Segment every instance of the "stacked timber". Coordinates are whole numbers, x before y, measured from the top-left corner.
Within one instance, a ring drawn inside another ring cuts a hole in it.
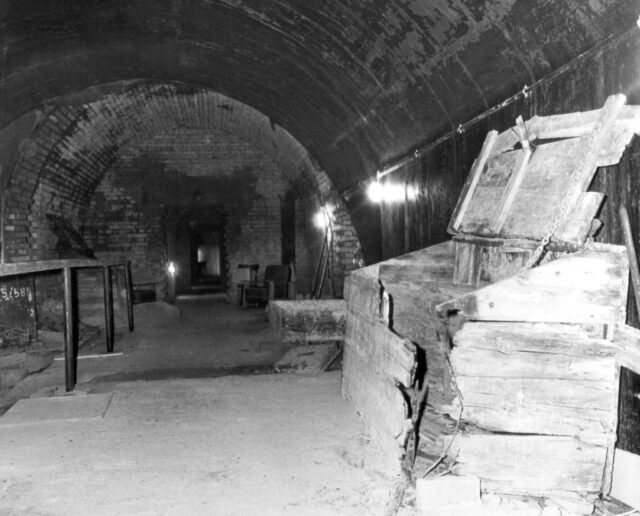
[[[455,245],[451,240],[406,255],[383,262],[378,267],[378,278],[385,291],[389,293],[392,304],[390,325],[394,331],[415,343],[419,348],[426,370],[425,380],[429,388],[429,402],[432,407],[447,405],[452,401],[452,394],[446,387],[446,368],[445,361],[449,347],[443,347],[439,334],[442,330],[435,306],[458,297],[474,290],[467,286],[453,285],[452,279],[455,251]]]
[[[428,401],[432,414],[448,428],[445,414],[438,411],[443,407],[449,406],[455,394],[448,390],[447,371],[445,364],[448,347],[444,348],[439,334],[442,329],[435,309],[438,304],[461,296],[474,290],[467,286],[455,286],[451,281],[454,261],[455,245],[449,241],[368,267],[351,274],[347,279],[345,291],[347,314],[343,369],[343,393],[354,405],[363,418],[368,429],[387,453],[394,468],[410,465],[413,460],[403,461],[408,447],[415,444],[418,430],[430,435],[419,439],[422,455],[438,454],[439,441],[432,425],[418,425],[416,419],[418,390],[428,389]]]
[[[389,469],[400,474],[408,441],[411,435],[411,409],[404,394],[414,387],[416,368],[416,346],[409,340],[400,336],[390,329],[383,310],[384,292],[377,277],[377,266],[352,273],[345,282],[345,295],[347,302],[347,316],[344,349],[342,393],[353,405],[362,418],[368,431],[382,448],[389,462]]]
[[[587,191],[597,168],[616,164],[633,136],[640,132],[640,106],[626,106],[624,95],[613,95],[596,111],[517,120],[515,126],[501,133],[490,131],[470,172],[448,227],[455,241],[453,284],[479,288],[437,307],[449,340],[452,374],[461,424],[448,455],[456,473],[479,476],[485,493],[552,497],[575,513],[591,514],[595,498],[610,491],[612,451],[616,436],[620,345],[615,340],[615,329],[625,325],[628,267],[625,248],[590,243],[602,224],[595,218],[604,200],[603,193]]]
[[[420,453],[460,474],[478,476],[484,493],[551,497],[576,513],[590,513],[596,496],[609,491],[611,460],[615,438],[618,379],[616,331],[625,322],[628,264],[624,248],[592,243],[601,224],[595,218],[605,198],[601,193],[588,191],[597,168],[617,163],[634,134],[640,133],[640,106],[626,106],[624,95],[614,95],[598,110],[522,120],[504,132],[490,131],[464,185],[448,228],[454,239],[353,273],[346,283],[347,312],[343,392],[353,403],[393,463],[399,463],[411,436],[416,437],[415,407],[409,403],[419,383],[429,386],[421,432]]]
[[[548,497],[579,514],[590,514],[600,493],[607,492],[611,456],[616,435],[619,345],[613,341],[615,325],[624,324],[629,264],[623,247],[592,243],[587,248],[468,294],[438,307],[443,317],[455,311],[467,321],[454,335],[450,359],[463,421],[478,429],[456,436],[449,452],[457,474],[480,476],[483,492]]]

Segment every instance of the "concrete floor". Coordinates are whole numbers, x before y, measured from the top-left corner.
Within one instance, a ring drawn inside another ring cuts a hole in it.
[[[262,374],[223,376],[223,369],[233,373],[263,371],[286,351],[286,347],[272,339],[262,310],[244,310],[211,299],[180,301],[181,317],[145,308],[138,315],[134,334],[123,333],[116,343],[116,350],[125,353],[121,357],[80,359],[76,399],[92,400],[96,393],[114,394],[104,416],[44,421],[38,414],[15,421],[9,412],[0,418],[0,514],[52,515],[169,514],[261,515],[278,514],[341,515],[382,515],[396,479],[387,474],[381,452],[369,439],[352,407],[340,395],[340,372],[331,372],[313,376]],[[50,394],[63,385],[62,362],[57,362],[30,387],[39,387],[39,396]],[[81,355],[101,350],[102,340],[82,349]]]

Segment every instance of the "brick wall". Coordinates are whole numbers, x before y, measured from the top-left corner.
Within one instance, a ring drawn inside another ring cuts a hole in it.
[[[133,263],[134,280],[139,282],[160,281],[164,273],[164,261],[167,244],[164,228],[174,225],[182,232],[189,229],[179,219],[189,210],[191,218],[215,205],[226,213],[225,235],[230,288],[237,282],[237,266],[241,263],[260,263],[262,273],[265,265],[281,261],[280,199],[288,189],[288,183],[275,163],[264,153],[230,133],[208,129],[177,128],[155,135],[149,140],[122,151],[119,162],[107,173],[98,188],[86,213],[83,234],[98,256],[119,259],[129,257]],[[183,234],[176,237],[178,247],[169,258],[178,263],[180,285],[188,285],[190,276],[189,243],[189,236]]]
[[[74,226],[81,229],[100,257],[121,259],[130,258],[138,264],[133,273],[143,282],[163,275],[166,220],[162,220],[163,207],[174,205],[202,207],[220,204],[228,211],[227,244],[231,282],[235,281],[236,263],[280,263],[280,201],[288,189],[295,190],[297,237],[297,266],[300,285],[309,285],[323,234],[313,227],[312,216],[321,204],[333,204],[336,214],[336,245],[332,260],[337,294],[341,293],[342,276],[358,262],[359,247],[347,213],[326,175],[293,137],[255,109],[218,94],[184,86],[139,83],[85,105],[47,107],[30,137],[23,141],[4,200],[3,233],[4,254],[7,261],[56,258],[56,237],[51,234],[45,216],[52,213],[63,217]]]
[[[150,209],[140,204],[135,194],[117,183],[115,170],[109,170],[96,190],[89,207],[85,214],[85,219],[81,228],[84,239],[100,259],[121,261],[128,260],[132,261],[132,275],[136,283],[155,282],[162,278],[163,270],[163,244],[164,236],[161,230],[161,214],[158,208]]]

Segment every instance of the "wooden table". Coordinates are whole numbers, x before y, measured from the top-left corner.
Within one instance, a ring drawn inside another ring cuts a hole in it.
[[[76,331],[77,295],[74,273],[75,269],[102,268],[103,274],[105,317],[105,329],[107,353],[113,353],[115,330],[114,326],[112,280],[112,269],[116,267],[123,267],[125,273],[127,310],[129,331],[133,331],[134,327],[131,269],[129,261],[109,262],[102,262],[90,259],[62,259],[54,260],[23,262],[0,264],[0,278],[4,277],[26,275],[43,272],[61,270],[63,274],[64,286],[64,311],[65,327],[64,338],[65,360],[65,385],[67,391],[72,391],[76,385],[77,377],[78,331]]]

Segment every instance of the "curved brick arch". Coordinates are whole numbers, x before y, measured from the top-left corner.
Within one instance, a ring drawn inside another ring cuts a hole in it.
[[[338,275],[361,264],[360,247],[347,210],[326,173],[317,166],[302,145],[262,113],[221,94],[179,84],[135,83],[125,91],[104,95],[96,101],[73,106],[58,105],[48,110],[23,148],[13,173],[10,195],[5,210],[12,222],[5,227],[5,257],[10,260],[49,258],[56,239],[47,231],[46,215],[50,213],[64,217],[77,227],[87,224],[94,193],[106,175],[115,168],[124,167],[123,161],[141,153],[153,153],[170,168],[172,157],[188,151],[179,147],[183,141],[167,146],[168,137],[195,138],[199,143],[199,152],[203,152],[201,142],[210,139],[232,139],[253,148],[268,157],[288,183],[311,194],[315,207],[329,203],[335,211],[336,244],[334,258]],[[159,149],[153,144],[159,140],[164,146]],[[204,166],[203,176],[209,174]]]

